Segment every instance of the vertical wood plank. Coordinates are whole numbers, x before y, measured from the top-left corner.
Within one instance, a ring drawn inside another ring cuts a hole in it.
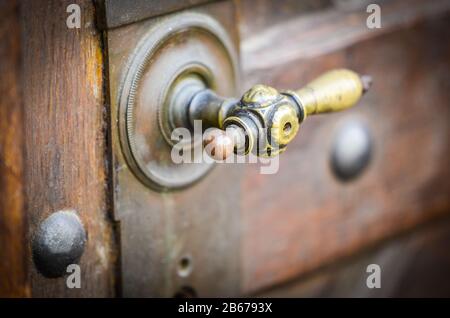
[[[23,22],[24,71],[25,143],[26,156],[25,161],[26,189],[31,236],[35,232],[39,224],[51,213],[64,209],[73,209],[77,211],[87,231],[88,239],[84,253],[80,261],[82,282],[80,289],[67,289],[65,278],[47,279],[37,272],[32,261],[30,263],[33,296],[46,297],[101,297],[114,295],[114,276],[115,250],[108,196],[107,129],[103,87],[103,60],[100,34],[94,24],[95,10],[92,1],[81,0],[73,1],[36,1],[27,0],[22,2]],[[81,9],[81,28],[69,29],[66,24],[67,17],[66,8],[71,3],[77,3]]]
[[[2,77],[0,84],[0,210],[0,297],[26,297],[30,294],[27,270],[27,253],[26,220],[24,209],[24,197],[23,184],[24,180],[23,169],[23,108],[20,91],[20,33],[18,7],[16,1],[2,1],[0,3],[0,73]]]

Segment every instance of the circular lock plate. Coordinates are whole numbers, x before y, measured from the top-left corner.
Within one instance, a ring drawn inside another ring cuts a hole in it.
[[[235,93],[237,70],[237,54],[232,42],[223,28],[218,22],[206,15],[191,13],[184,13],[162,20],[149,31],[135,51],[129,64],[129,68],[123,83],[119,103],[119,120],[120,136],[123,152],[132,170],[139,179],[147,185],[159,189],[171,189],[184,187],[198,180],[212,168],[212,164],[203,162],[195,163],[174,163],[171,156],[173,142],[170,135],[172,127],[168,110],[169,100],[180,91],[180,87],[191,85],[192,89],[212,88],[221,96],[231,96]],[[201,142],[188,148],[189,153],[202,153]]]

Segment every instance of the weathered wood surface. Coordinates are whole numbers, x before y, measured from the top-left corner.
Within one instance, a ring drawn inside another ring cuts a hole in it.
[[[274,68],[301,60],[310,59],[340,50],[362,41],[387,34],[399,29],[411,27],[420,22],[429,19],[434,19],[450,11],[450,2],[446,0],[424,1],[420,0],[368,1],[354,2],[344,1],[335,3],[342,5],[332,6],[325,1],[299,1],[293,4],[290,0],[278,1],[263,0],[255,2],[260,6],[253,6],[251,1],[244,1],[241,11],[243,22],[241,27],[243,35],[242,50],[242,63],[247,73],[264,72]],[[381,11],[381,28],[367,28],[366,21],[369,15],[366,11],[367,3],[379,3]]]
[[[74,1],[22,1],[23,66],[26,167],[25,171],[27,203],[27,213],[30,219],[29,235],[32,236],[40,222],[52,213],[62,209],[76,209],[89,236],[81,262],[81,289],[68,289],[64,278],[48,279],[37,273],[33,263],[29,261],[32,284],[32,295],[42,297],[111,296],[115,294],[114,279],[114,267],[117,250],[114,246],[108,192],[107,112],[104,100],[103,58],[100,34],[96,30],[94,23],[94,9],[92,1],[76,1],[81,7],[81,29],[69,29],[66,25],[66,7]]]
[[[30,295],[27,265],[27,257],[28,253],[24,190],[23,157],[23,109],[20,84],[20,30],[18,6],[16,1],[0,1],[0,72],[1,76],[0,87],[0,214],[0,297],[25,297]]]
[[[324,267],[301,279],[292,281],[256,295],[260,297],[448,297],[450,293],[450,255],[448,248],[450,241],[450,221],[448,217],[437,221],[428,223],[404,235],[397,236],[394,240],[386,241],[371,247],[363,252]],[[367,273],[367,267],[371,264],[376,264],[380,266],[381,274],[381,288],[369,289],[365,283],[371,273]]]
[[[212,210],[225,198],[210,193],[220,180],[220,187],[231,187],[236,194],[233,206],[240,205],[242,246],[241,256],[242,294],[251,294],[298,277],[304,277],[312,271],[352,255],[450,211],[449,124],[449,86],[450,28],[447,1],[387,1],[385,29],[368,31],[363,25],[367,13],[345,8],[346,1],[249,0],[237,1],[242,43],[243,90],[259,81],[280,88],[296,88],[324,71],[337,67],[346,67],[374,76],[375,84],[359,107],[349,112],[312,118],[302,126],[298,138],[281,157],[280,170],[276,175],[261,175],[257,165],[248,165],[242,175],[229,174],[223,166],[192,189],[175,194],[173,199],[155,192],[149,195],[159,211],[175,214],[174,202],[181,207],[192,207],[192,211],[185,212],[173,229],[182,231],[190,213],[200,213],[209,206]],[[12,42],[13,51],[4,51],[4,43],[0,44],[2,78],[1,89],[7,91],[0,103],[0,228],[2,235],[0,258],[10,255],[11,263],[0,263],[0,274],[16,269],[10,281],[1,281],[0,291],[19,296],[28,295],[27,271],[31,271],[32,296],[114,296],[119,275],[115,267],[119,245],[115,245],[110,202],[112,191],[110,187],[107,107],[101,37],[94,25],[94,9],[91,1],[80,1],[83,16],[81,29],[71,30],[66,27],[66,7],[71,1],[27,1],[22,3],[22,83],[24,114],[20,109],[17,22],[8,18],[0,21],[1,38]],[[88,232],[88,244],[81,259],[82,289],[69,290],[64,279],[47,279],[37,273],[27,251],[15,253],[27,246],[25,231],[31,237],[41,221],[52,212],[68,208],[77,209]],[[365,122],[370,129],[375,142],[374,155],[368,169],[355,181],[343,184],[334,177],[329,166],[329,155],[334,132],[352,117]],[[25,159],[22,171],[20,125],[22,114],[24,119]],[[173,256],[171,265],[163,262],[161,271],[172,271],[179,259]],[[23,186],[27,197],[28,232],[22,210],[24,205]],[[185,235],[186,247],[195,249],[202,245],[190,245],[198,237]],[[12,230],[11,244],[3,250],[4,240]],[[7,10],[1,10],[0,17],[16,9],[8,3]],[[208,232],[207,223],[196,225]],[[332,3],[344,5],[337,12]]]
[[[276,87],[294,89],[328,69],[346,67],[374,77],[374,85],[357,108],[343,113],[316,117],[303,124],[297,138],[281,156],[279,173],[272,175],[260,175],[258,166],[249,165],[242,177],[242,256],[243,293],[248,294],[303,275],[319,267],[355,253],[374,243],[416,226],[425,221],[447,213],[450,209],[449,126],[450,111],[449,107],[450,23],[448,10],[435,10],[438,4],[443,5],[443,1],[429,2],[415,1],[416,11],[409,9],[409,21],[402,20],[403,15],[397,9],[412,4],[408,1],[393,1],[386,13],[391,21],[395,15],[401,23],[394,23],[382,31],[360,34],[341,45],[342,32],[352,26],[357,30],[366,21],[346,11],[341,12],[342,21],[336,18],[339,14],[324,10],[325,17],[334,17],[331,24],[316,10],[314,16],[286,10],[291,20],[275,15],[280,24],[271,25],[272,11],[259,9],[257,3],[242,1],[240,11],[242,30],[242,64],[246,89],[259,81]],[[367,123],[374,140],[374,153],[368,169],[353,182],[343,183],[334,177],[329,164],[331,145],[336,131],[352,118]],[[288,27],[309,26],[298,30],[293,42]],[[264,17],[254,18],[254,12],[266,12]],[[260,20],[266,21],[257,28],[252,24]],[[270,1],[257,2],[266,7]],[[308,54],[310,48],[315,48],[314,54]],[[318,43],[310,43],[315,36]],[[331,41],[339,45],[328,46]]]

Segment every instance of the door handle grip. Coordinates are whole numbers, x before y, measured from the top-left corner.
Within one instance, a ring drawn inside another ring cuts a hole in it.
[[[339,69],[328,72],[309,83],[304,87],[295,92],[300,101],[305,108],[305,113],[308,115],[340,111],[344,110],[353,106],[358,102],[361,97],[368,89],[371,83],[371,78],[368,76],[360,76],[356,73],[352,71],[344,69]]]

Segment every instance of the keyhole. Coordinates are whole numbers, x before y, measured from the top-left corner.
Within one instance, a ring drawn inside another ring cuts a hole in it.
[[[188,277],[192,270],[192,260],[190,256],[184,256],[179,260],[178,269],[178,275],[182,277]]]
[[[289,122],[285,123],[285,124],[283,128],[283,132],[284,130],[285,135],[287,135],[291,132],[292,126],[290,122]]]

